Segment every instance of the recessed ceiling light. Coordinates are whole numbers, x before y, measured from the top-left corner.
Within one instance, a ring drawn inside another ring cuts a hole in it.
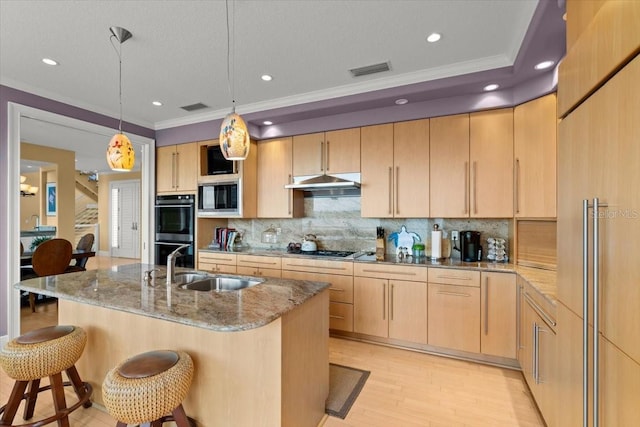
[[[490,84],[484,87],[485,92],[486,91],[491,91],[495,90],[500,87],[499,86],[498,84]]]
[[[549,61],[544,61],[537,64],[536,64],[534,68],[537,70],[543,70],[548,68],[554,65],[555,63],[554,61],[548,60]]]
[[[155,106],[162,106],[163,104],[162,102],[158,101],[152,101],[152,104]]]
[[[407,99],[401,98],[402,99],[397,99],[395,102],[395,104],[399,105],[403,105],[408,103],[409,101]]]
[[[261,79],[264,81],[270,81],[274,78],[271,75],[265,74],[261,76]]]
[[[439,41],[441,38],[441,34],[437,33],[433,33],[429,35],[426,40],[431,43]]]
[[[42,61],[44,63],[48,65],[54,66],[59,64],[58,63],[58,62],[52,59],[48,58],[43,58]]]
[[[271,121],[266,120],[268,121],[263,121],[263,124],[269,126],[267,125],[271,125],[274,123]]]

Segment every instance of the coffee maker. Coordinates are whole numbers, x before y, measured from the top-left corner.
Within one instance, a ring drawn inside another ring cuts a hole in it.
[[[477,262],[482,260],[482,248],[480,244],[480,232],[476,231],[460,231],[461,249],[461,260],[465,262]]]

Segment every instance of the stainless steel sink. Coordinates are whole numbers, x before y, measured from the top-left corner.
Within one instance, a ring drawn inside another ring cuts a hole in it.
[[[203,273],[197,272],[179,272],[175,274],[175,284],[181,285],[190,283],[206,279],[210,277],[209,275]]]
[[[188,282],[179,283],[176,276],[176,282],[178,282],[178,287],[189,290],[202,291],[234,291],[243,289],[257,285],[263,282],[263,280],[256,280],[240,278],[224,277],[215,277],[205,276],[206,278],[201,279]]]

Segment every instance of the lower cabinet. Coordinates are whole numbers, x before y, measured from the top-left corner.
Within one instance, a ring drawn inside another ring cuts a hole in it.
[[[319,281],[330,283],[330,303],[329,307],[330,325],[330,330],[353,332],[353,262],[349,262],[312,259],[290,258],[282,258],[282,278],[286,279]]]
[[[354,268],[354,332],[369,335],[423,344],[427,344],[427,296],[426,269],[419,267],[365,264],[357,264]],[[415,280],[404,280],[409,277]]]
[[[237,270],[236,266],[237,264],[237,256],[238,255],[224,252],[206,252],[198,251],[198,269],[214,273],[236,274]]]
[[[279,257],[254,255],[240,254],[237,257],[237,274],[242,275],[246,275],[264,277],[281,278],[281,258]]]
[[[516,359],[517,297],[516,276],[510,273],[481,272],[481,313],[480,350],[482,354]]]
[[[429,268],[428,323],[428,345],[476,353],[480,353],[480,271],[434,268]]]
[[[532,296],[528,284],[522,282],[519,287],[521,293],[520,298],[520,321],[521,327],[520,338],[519,359],[524,377],[531,391],[540,411],[548,426],[556,426],[556,416],[557,382],[558,374],[557,369],[555,319],[541,307]]]

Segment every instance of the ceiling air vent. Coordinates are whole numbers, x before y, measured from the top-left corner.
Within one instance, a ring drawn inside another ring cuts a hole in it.
[[[202,109],[208,108],[208,106],[202,103],[196,103],[190,105],[179,107],[182,109],[186,111],[190,112]]]
[[[390,64],[387,60],[387,62],[380,63],[356,68],[349,70],[353,77],[357,77],[388,71],[390,70]]]

